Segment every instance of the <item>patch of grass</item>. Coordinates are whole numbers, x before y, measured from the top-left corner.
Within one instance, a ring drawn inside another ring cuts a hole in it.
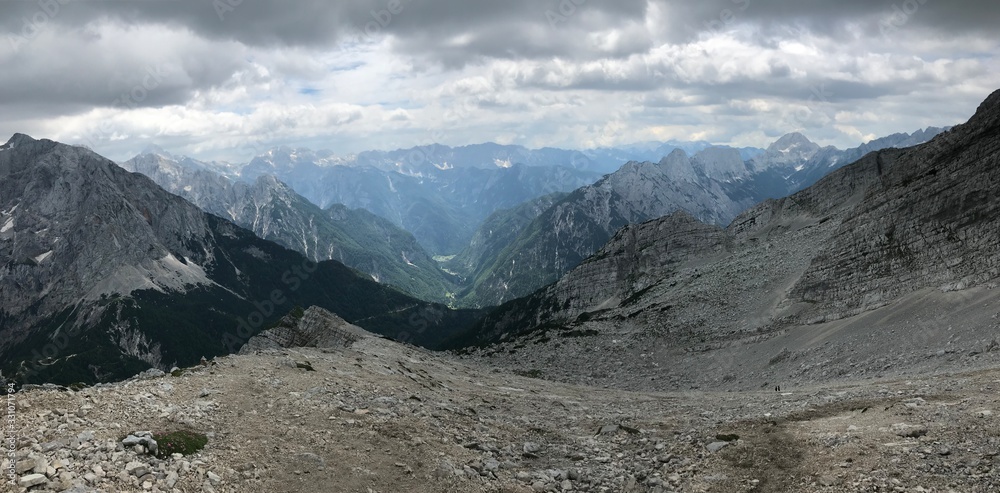
[[[206,435],[188,430],[181,430],[172,432],[154,433],[153,436],[157,443],[158,450],[156,456],[162,459],[169,457],[175,453],[179,453],[183,455],[189,455],[201,450],[207,444],[208,440]]]
[[[520,370],[513,372],[518,375],[529,378],[541,379],[543,375],[542,371],[538,369],[532,369],[530,370]]]
[[[311,364],[307,361],[308,362],[297,362],[296,365],[297,368],[304,369],[308,371],[315,371]]]
[[[183,369],[178,369],[173,371],[169,374],[174,377],[179,377],[185,373],[185,370]]]

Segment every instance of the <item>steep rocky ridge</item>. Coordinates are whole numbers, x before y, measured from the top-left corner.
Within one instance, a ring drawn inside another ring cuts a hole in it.
[[[472,285],[460,296],[467,304],[478,306],[497,304],[529,293],[555,280],[598,249],[621,227],[654,219],[681,209],[709,224],[726,225],[745,209],[765,199],[785,196],[815,182],[823,176],[860,157],[859,148],[880,149],[934,135],[941,129],[927,129],[910,135],[900,134],[869,143],[862,147],[843,151],[830,147],[822,148],[798,133],[788,134],[771,145],[767,151],[745,161],[737,149],[722,147],[708,147],[691,156],[677,148],[658,163],[629,163],[592,186],[576,191],[541,214],[527,226],[495,257],[487,260],[472,279]]]
[[[729,200],[719,183],[715,181],[692,183],[674,180],[668,173],[670,160],[666,159],[660,163],[628,163],[615,173],[607,176],[596,184],[576,190],[541,214],[519,233],[513,243],[502,251],[472,284],[464,296],[469,303],[484,306],[494,305],[529,292],[554,280],[597,250],[619,229],[627,224],[638,223],[682,209],[703,220],[716,223],[726,221],[751,203],[740,204]]]
[[[894,158],[898,164],[883,163],[883,176],[844,220],[833,241],[817,254],[809,269],[791,293],[792,298],[817,305],[809,311],[820,320],[837,319],[884,305],[919,288],[933,288],[961,290],[993,280],[1000,276],[1000,247],[995,240],[1000,232],[1000,204],[995,194],[1000,177],[1000,106],[997,93],[984,102],[971,120],[938,137],[930,144],[909,149]]]

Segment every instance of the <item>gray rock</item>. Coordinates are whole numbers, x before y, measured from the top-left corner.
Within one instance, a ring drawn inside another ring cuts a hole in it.
[[[154,455],[158,452],[158,445],[151,432],[146,431],[144,432],[138,432],[129,435],[124,438],[121,443],[125,447],[142,446],[147,453]]]
[[[324,458],[312,453],[301,453],[296,456],[298,467],[307,472],[318,471],[325,469],[326,464]]]
[[[619,426],[614,424],[610,425],[605,425],[601,427],[598,433],[602,435],[605,434],[611,434],[615,433],[619,430]]]
[[[24,458],[16,461],[15,470],[17,474],[23,474],[34,469],[37,463],[35,458]]]
[[[493,458],[488,458],[483,461],[482,465],[484,470],[490,472],[497,472],[500,468],[500,462]]]
[[[928,430],[925,426],[919,425],[914,425],[903,423],[897,423],[892,425],[892,431],[898,436],[906,438],[918,438],[928,434]]]
[[[713,442],[707,445],[706,447],[710,452],[715,453],[719,451],[729,445],[729,442],[721,441],[716,441],[718,442]]]

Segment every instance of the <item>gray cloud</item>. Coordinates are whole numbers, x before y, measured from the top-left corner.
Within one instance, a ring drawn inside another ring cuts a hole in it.
[[[43,20],[39,26],[80,26],[104,18],[130,25],[153,23],[184,27],[207,39],[236,41],[251,46],[290,46],[327,47],[339,41],[367,33],[398,37],[398,50],[437,58],[451,66],[483,57],[516,58],[593,55],[596,51],[580,36],[592,31],[646,21],[651,8],[666,12],[657,32],[678,43],[706,31],[720,30],[742,23],[754,23],[767,30],[785,30],[791,25],[837,37],[853,35],[845,26],[849,24],[872,36],[880,34],[879,23],[888,23],[893,29],[924,28],[940,33],[962,34],[977,33],[997,37],[995,26],[1000,25],[1000,11],[990,0],[818,0],[791,2],[780,0],[722,0],[698,2],[675,0],[619,0],[615,1],[547,0],[358,0],[343,3],[320,0],[275,1],[267,0],[125,0],[121,1],[45,0],[37,1],[8,1],[0,4],[0,30],[16,37],[31,30],[35,20]],[[624,57],[648,46],[646,39],[611,54]]]
[[[24,131],[24,127],[53,128],[53,120],[99,109],[174,109],[159,116],[170,121],[209,120],[235,142],[266,129],[260,141],[333,138],[359,146],[359,135],[400,124],[392,138],[422,139],[430,135],[480,141],[503,137],[531,145],[530,139],[573,139],[576,143],[605,138],[626,138],[603,128],[612,114],[630,122],[629,133],[662,132],[654,127],[691,126],[691,133],[748,139],[781,131],[782,125],[801,125],[840,139],[831,125],[858,126],[864,133],[881,132],[890,122],[836,122],[835,113],[876,106],[901,112],[916,111],[903,101],[920,102],[937,111],[935,124],[956,124],[957,106],[972,104],[1000,84],[995,52],[1000,46],[1000,12],[991,1],[895,0],[710,0],[703,2],[675,0],[300,0],[285,2],[269,0],[19,0],[0,2],[0,111],[5,115],[0,130]],[[182,134],[192,125],[146,125],[133,133],[195,144],[199,136]],[[127,143],[129,128],[146,122],[135,116],[116,122],[116,130]],[[574,135],[561,133],[558,118],[582,120]],[[824,117],[798,120],[787,116],[804,109]],[[937,105],[934,98],[952,98],[952,105]],[[259,102],[272,100],[275,104],[260,110]],[[340,112],[351,118],[327,118]]]

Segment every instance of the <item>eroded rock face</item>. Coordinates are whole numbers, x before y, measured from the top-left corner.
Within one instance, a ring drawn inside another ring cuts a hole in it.
[[[880,180],[871,187],[864,198],[843,222],[832,242],[819,252],[811,266],[791,294],[792,298],[820,305],[812,311],[818,320],[837,319],[887,304],[902,295],[921,288],[932,287],[948,290],[961,290],[994,279],[1000,275],[1000,222],[1000,203],[996,196],[1000,172],[1000,91],[981,105],[976,115],[967,123],[937,137],[930,143],[900,152],[893,157],[894,164],[884,167]]]
[[[253,337],[240,349],[239,354],[250,354],[257,351],[272,349],[303,347],[326,348],[340,348],[349,346],[360,339],[371,336],[368,332],[347,322],[335,314],[318,307],[309,307],[300,316],[292,315],[285,316],[276,327],[268,329]]]

